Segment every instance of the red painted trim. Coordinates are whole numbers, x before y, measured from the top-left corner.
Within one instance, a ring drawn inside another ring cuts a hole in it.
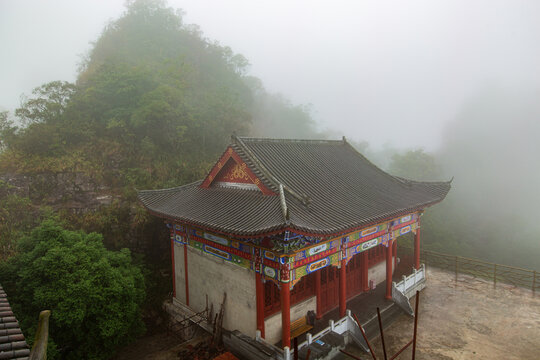
[[[189,306],[189,289],[188,270],[188,259],[187,248],[187,244],[184,244],[184,257],[185,277],[185,285],[186,301],[186,305]]]
[[[173,298],[176,298],[176,290],[175,271],[175,266],[174,247],[174,238],[175,237],[171,236],[171,254],[172,270],[172,274],[173,294]],[[172,233],[174,230],[174,226],[171,230]]]
[[[321,294],[321,272],[320,270],[315,272],[315,285],[316,305],[316,319],[321,319],[323,315],[322,313]]]
[[[393,244],[391,241],[386,248],[386,293],[385,298],[388,299],[392,299],[392,292],[391,294],[392,288],[392,252]]]
[[[250,234],[232,234],[218,229],[212,228],[196,222],[178,218],[171,217],[165,214],[151,210],[143,204],[149,213],[153,215],[164,219],[169,222],[175,222],[189,226],[198,228],[202,230],[207,230],[214,233],[228,236],[235,239],[253,237],[260,238],[285,232],[286,231],[290,231],[300,235],[311,236],[320,236],[327,239],[326,241],[330,240],[332,241],[338,238],[357,231],[366,228],[386,222],[392,221],[404,216],[418,211],[422,211],[423,208],[416,208],[408,212],[399,213],[399,215],[374,221],[360,226],[347,229],[339,232],[331,233],[322,233],[308,232],[291,227],[278,228],[274,230],[269,230],[265,232]],[[292,256],[296,253],[284,254],[284,256]],[[426,205],[426,207],[436,204],[436,203]]]
[[[289,283],[282,283],[280,291],[281,299],[281,306],[282,328],[282,346],[286,348],[286,346],[290,348],[290,287]]]
[[[202,188],[208,188],[216,178],[219,173],[225,166],[227,162],[232,158],[236,163],[241,165],[245,165],[245,163],[239,155],[229,146],[211,170],[203,181],[200,186]],[[245,169],[246,173],[251,180],[261,191],[265,195],[278,195],[266,187],[246,164]]]
[[[264,285],[262,282],[262,278],[259,272],[255,274],[256,288],[256,302],[257,324],[257,328],[261,333],[261,337],[265,339],[265,334],[264,311],[265,313],[264,304]]]
[[[339,278],[340,282],[339,295],[339,308],[340,318],[344,317],[346,312],[346,259],[342,259],[341,261],[341,265]]]
[[[414,253],[415,268],[418,269],[420,268],[420,230],[419,226],[416,230],[415,238]]]

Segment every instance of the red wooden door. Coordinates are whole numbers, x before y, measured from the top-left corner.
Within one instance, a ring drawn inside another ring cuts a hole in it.
[[[338,306],[339,302],[339,269],[333,266],[329,266],[321,270],[321,311],[323,314],[329,311]]]
[[[362,258],[359,253],[351,259],[347,265],[346,269],[347,275],[346,274],[347,290],[347,298],[353,297],[362,292],[363,287],[362,278]]]

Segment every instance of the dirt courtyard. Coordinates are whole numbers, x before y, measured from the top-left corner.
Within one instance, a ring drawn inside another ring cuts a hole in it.
[[[540,293],[533,297],[532,291],[499,283],[495,289],[493,284],[481,279],[460,275],[456,283],[454,275],[435,269],[428,269],[428,285],[420,296],[420,303],[416,359],[444,360],[449,359],[503,359],[507,360],[540,359]],[[413,332],[413,319],[403,314],[385,332],[385,340],[388,356],[392,355],[410,340]],[[372,358],[350,345],[348,350],[364,359]],[[378,358],[382,358],[382,347],[379,339],[373,343]],[[396,359],[411,359],[411,350],[407,349]],[[414,299],[411,300],[414,308]]]
[[[428,269],[428,284],[421,294],[418,338],[416,359],[422,360],[477,359],[494,360],[498,359],[513,360],[540,360],[540,293],[533,297],[531,291],[503,284],[497,284],[497,288],[487,281],[467,276],[460,276],[456,282],[453,275],[436,269]],[[117,355],[116,360],[135,360],[139,359],[168,360],[178,359],[177,355],[182,346],[177,338],[164,332],[142,338],[125,348]],[[413,319],[403,314],[385,330],[385,340],[389,355],[392,355],[412,338],[413,326]],[[353,345],[349,345],[346,350],[365,359],[372,359]],[[372,342],[377,354],[378,359],[383,359],[380,340]],[[396,359],[411,359],[411,350],[409,348]],[[350,359],[344,355],[341,359]],[[414,298],[412,302],[414,308]]]

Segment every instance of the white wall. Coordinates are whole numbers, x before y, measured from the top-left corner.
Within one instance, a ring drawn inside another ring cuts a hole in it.
[[[385,260],[381,262],[380,263],[373,266],[368,269],[368,283],[370,280],[374,280],[376,285],[386,280],[386,260]],[[392,273],[394,273],[395,269],[394,264],[395,264],[394,260],[394,256],[392,259]]]
[[[228,330],[238,330],[246,335],[254,337],[256,329],[256,306],[255,273],[248,269],[243,268],[207,253],[188,247],[188,274],[190,307],[196,311],[203,311],[206,305],[206,295],[208,295],[209,306],[213,303],[214,314],[218,313],[223,299],[223,292],[227,293],[223,323],[223,327]],[[176,294],[176,298],[185,304],[184,260],[183,245],[175,245]]]
[[[175,267],[174,271],[175,275],[176,299],[180,301],[181,303],[186,304],[185,287],[185,280],[184,271],[185,273],[184,264],[184,248],[183,250],[184,245],[179,244],[175,242],[174,245],[174,261]]]

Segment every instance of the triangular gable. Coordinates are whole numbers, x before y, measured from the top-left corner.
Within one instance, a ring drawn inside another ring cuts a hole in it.
[[[211,170],[199,187],[208,188],[214,183],[245,184],[253,184],[257,186],[264,195],[277,195],[262,183],[262,182],[253,172],[235,151],[229,146]]]

